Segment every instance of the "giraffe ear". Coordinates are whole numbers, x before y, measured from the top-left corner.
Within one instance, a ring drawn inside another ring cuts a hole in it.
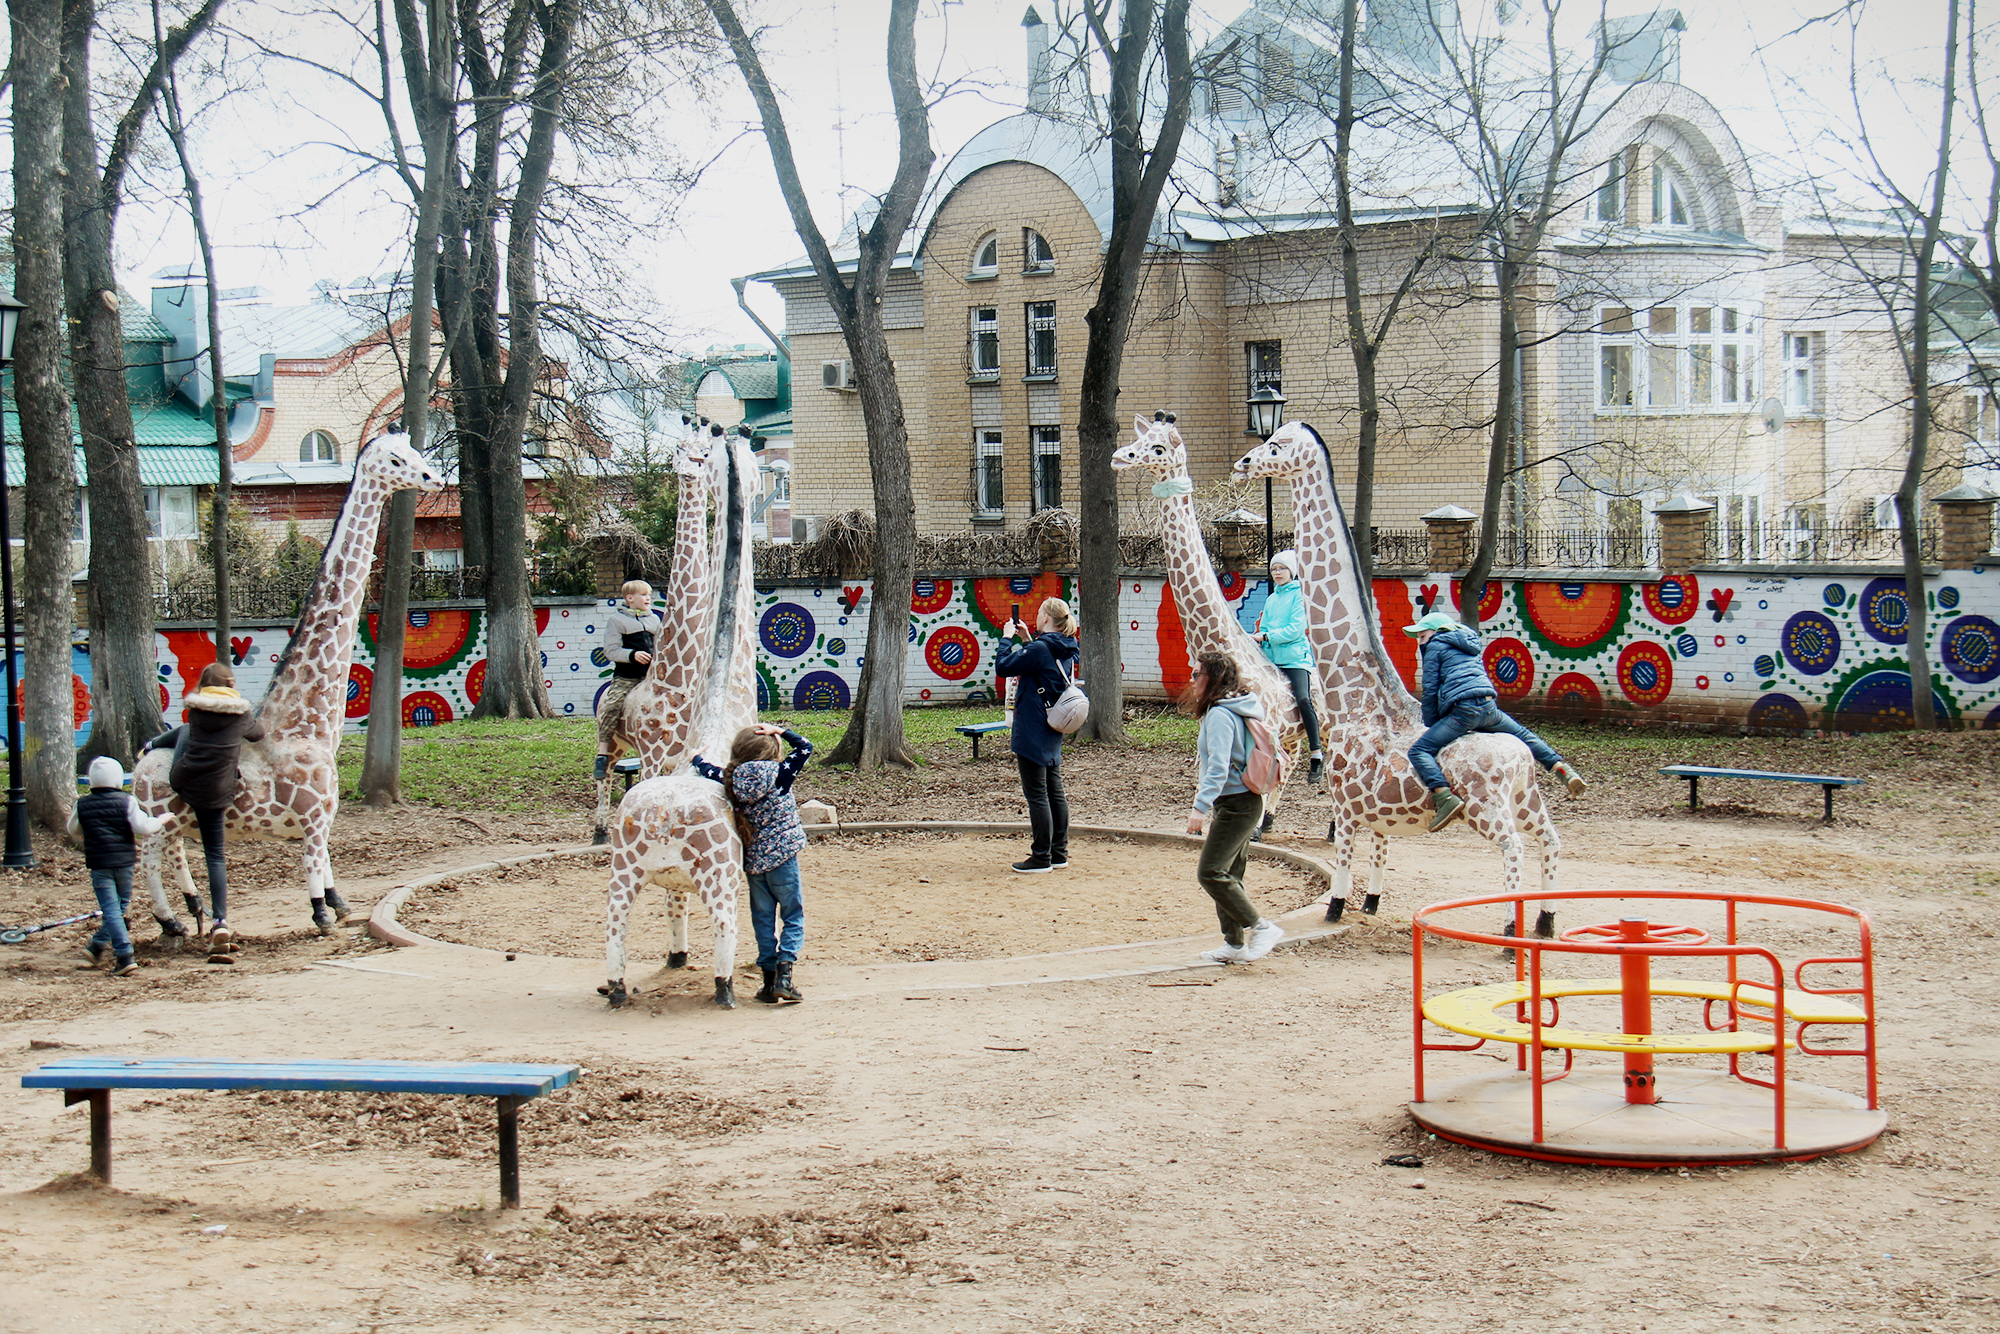
[[[1142,437],[1147,434],[1151,427],[1151,423],[1142,415],[1135,415],[1133,420],[1135,432]]]

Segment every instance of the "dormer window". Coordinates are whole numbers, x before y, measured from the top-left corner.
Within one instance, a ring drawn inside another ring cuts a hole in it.
[[[304,463],[338,463],[338,443],[332,435],[324,431],[315,430],[310,432],[302,439],[299,451],[299,462]]]
[[[1023,229],[1024,273],[1051,273],[1055,266],[1055,255],[1049,244],[1039,232],[1031,228]]]
[[[970,271],[968,276],[976,279],[998,277],[998,237],[996,233],[987,236],[976,247]]]
[[[1690,227],[1695,225],[1688,189],[1674,170],[1663,162],[1656,162],[1652,169],[1652,199],[1651,220],[1654,225],[1681,227]]]

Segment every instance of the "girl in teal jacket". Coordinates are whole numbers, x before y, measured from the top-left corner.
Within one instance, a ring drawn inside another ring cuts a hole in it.
[[[1288,550],[1274,554],[1269,563],[1273,588],[1261,612],[1253,638],[1260,644],[1266,657],[1285,675],[1296,698],[1307,735],[1311,759],[1309,783],[1318,787],[1323,777],[1323,754],[1318,721],[1310,697],[1310,679],[1316,663],[1307,636],[1307,623],[1295,551]]]

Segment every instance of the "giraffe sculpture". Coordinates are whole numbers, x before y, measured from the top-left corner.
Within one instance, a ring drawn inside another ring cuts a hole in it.
[[[599,989],[614,1009],[627,1003],[625,931],[629,915],[642,888],[657,884],[666,890],[670,926],[669,969],[686,966],[690,896],[699,895],[715,929],[714,1003],[723,1008],[735,1008],[733,980],[738,929],[739,891],[744,882],[744,849],[734,824],[732,805],[721,786],[683,765],[677,772],[643,780],[624,795],[610,827],[611,872],[607,905],[607,984]],[[713,655],[697,704],[699,751],[711,757],[725,757],[737,732],[756,721],[754,598],[749,506],[756,466],[745,432],[714,451],[726,464],[717,527],[724,539],[716,569],[717,605]]]
[[[1286,477],[1292,488],[1309,632],[1333,712],[1329,722],[1328,789],[1335,807],[1329,835],[1335,847],[1335,878],[1326,918],[1338,921],[1348,895],[1355,838],[1366,834],[1369,880],[1363,911],[1373,913],[1379,902],[1388,837],[1426,832],[1430,795],[1411,769],[1406,751],[1422,730],[1420,711],[1388,660],[1372,610],[1372,596],[1360,581],[1347,522],[1334,487],[1330,455],[1316,430],[1293,421],[1238,461],[1235,471],[1245,477]],[[1538,787],[1533,760],[1524,744],[1512,737],[1474,732],[1438,755],[1452,788],[1466,799],[1466,823],[1501,850],[1508,894],[1520,891],[1525,836],[1538,844],[1543,892],[1554,892],[1561,842]],[[1544,899],[1536,926],[1537,934],[1553,933],[1553,913]]]
[[[380,518],[390,496],[398,490],[440,491],[444,480],[400,434],[381,436],[364,447],[356,459],[354,480],[322,554],[319,572],[258,712],[265,738],[241,747],[239,788],[224,821],[230,838],[303,839],[302,862],[315,925],[323,935],[348,918],[348,908],[335,887],[329,852],[330,830],[340,801],[335,756],[342,734],[355,633],[373,561]],[[165,897],[160,874],[161,852],[173,840],[180,890],[199,920],[199,909],[180,836],[193,822],[193,813],[168,784],[171,754],[163,750],[144,755],[134,767],[133,792],[141,808],[164,822],[160,831],[141,842],[140,861],[164,937],[188,934]]]
[[[674,451],[679,491],[673,562],[662,614],[662,628],[646,675],[625,698],[620,729],[610,754],[613,763],[628,750],[637,751],[642,778],[674,773],[690,751],[698,726],[697,707],[713,650],[717,603],[708,516],[717,483],[730,455],[721,427],[683,417],[683,434]],[[592,844],[606,844],[612,775],[607,765],[607,778],[598,781]]]
[[[1184,627],[1189,658],[1209,651],[1227,653],[1238,665],[1243,680],[1258,697],[1281,742],[1297,758],[1304,754],[1305,728],[1289,682],[1243,628],[1222,593],[1195,512],[1184,441],[1171,417],[1157,415],[1153,422],[1134,416],[1135,441],[1113,453],[1112,469],[1143,468],[1158,477],[1153,493],[1162,499],[1162,526],[1174,599]],[[1326,701],[1317,673],[1311,683],[1312,703],[1320,718],[1326,717]]]

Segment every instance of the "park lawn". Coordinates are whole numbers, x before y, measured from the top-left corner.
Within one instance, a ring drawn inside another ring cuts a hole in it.
[[[595,788],[589,777],[596,746],[596,729],[593,720],[562,718],[529,721],[461,720],[427,728],[406,728],[403,735],[402,788],[406,801],[457,809],[546,813],[575,811],[595,804]],[[953,729],[963,725],[1001,720],[999,708],[907,708],[904,713],[905,734],[920,757],[960,756],[969,743]],[[1194,720],[1154,706],[1138,705],[1128,729],[1136,744],[1147,749],[1192,753],[1197,727]],[[850,711],[768,712],[760,717],[794,727],[824,753],[831,750],[848,726]],[[357,792],[365,737],[352,735],[344,740],[338,756],[342,792],[351,798]]]

